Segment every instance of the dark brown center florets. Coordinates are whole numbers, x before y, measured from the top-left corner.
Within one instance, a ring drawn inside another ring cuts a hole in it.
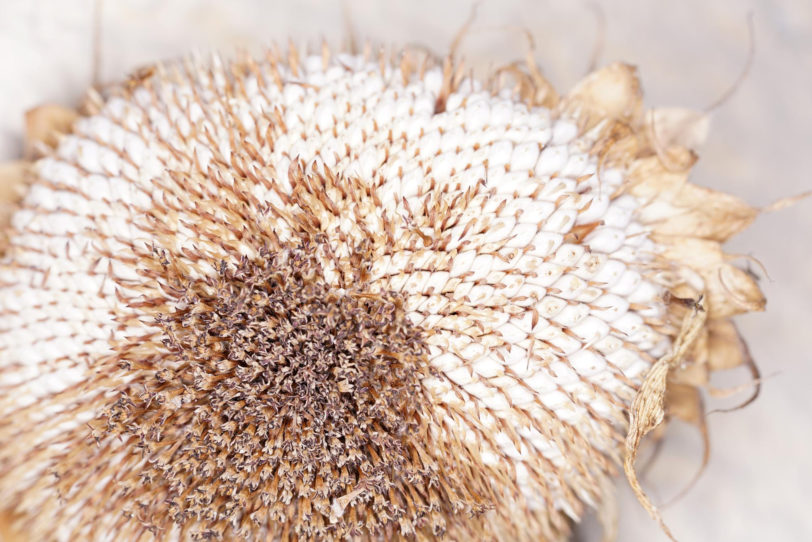
[[[298,165],[289,169],[290,192],[267,180],[283,207],[253,197],[258,180],[233,174],[233,165],[220,161],[206,177],[169,175],[161,193],[194,199],[180,207],[168,196],[158,201],[139,226],[159,249],[128,241],[129,250],[107,257],[124,258],[137,276],[111,272],[120,308],[114,315],[119,330],[111,339],[111,351],[95,362],[93,377],[79,389],[92,431],[88,440],[86,425],[72,429],[70,442],[81,444],[59,453],[56,485],[65,502],[82,504],[84,512],[73,527],[77,537],[92,539],[88,531],[113,532],[134,541],[150,530],[160,540],[200,538],[266,540],[389,540],[404,536],[431,539],[446,532],[482,533],[485,525],[482,514],[497,500],[491,481],[496,474],[483,466],[476,449],[446,426],[454,422],[425,379],[436,378],[427,355],[425,331],[412,324],[401,295],[387,290],[388,281],[372,278],[371,264],[393,252],[400,219],[381,212],[374,184]],[[406,236],[397,250],[414,250],[419,238]],[[105,481],[98,487],[86,483],[92,475]]]
[[[392,293],[373,294],[353,289],[340,290],[327,285],[315,256],[305,246],[279,253],[262,255],[259,262],[243,261],[236,268],[223,263],[214,279],[179,282],[181,296],[173,312],[156,318],[165,335],[164,343],[171,356],[182,363],[182,370],[192,377],[195,387],[208,392],[206,406],[198,412],[212,412],[206,423],[219,417],[222,423],[240,424],[262,422],[264,430],[296,430],[302,456],[322,461],[322,451],[329,448],[329,437],[342,437],[351,444],[350,427],[397,437],[414,429],[416,410],[410,398],[421,392],[418,381],[424,347],[418,330],[406,322],[399,297]],[[167,380],[182,378],[177,369],[157,375]],[[381,442],[398,448],[396,439],[382,436]],[[349,460],[335,455],[340,462]]]
[[[431,486],[437,473],[417,459],[413,442],[425,437],[420,380],[426,374],[425,347],[418,329],[408,323],[399,296],[391,292],[369,293],[361,282],[342,289],[328,283],[314,244],[305,243],[274,252],[262,251],[254,261],[244,258],[237,264],[221,263],[213,275],[197,279],[176,275],[170,262],[161,256],[169,309],[155,316],[155,323],[161,330],[164,350],[160,359],[141,360],[151,366],[105,415],[108,430],[139,439],[137,446],[150,456],[141,479],[164,485],[164,502],[170,506],[174,521],[205,520],[211,524],[199,534],[215,536],[223,534],[224,519],[234,526],[261,512],[280,523],[289,522],[298,536],[318,536],[335,530],[351,533],[362,525],[404,519],[408,502],[390,497],[399,494],[404,483]],[[355,524],[338,521],[347,506],[370,501],[375,504],[355,515]]]

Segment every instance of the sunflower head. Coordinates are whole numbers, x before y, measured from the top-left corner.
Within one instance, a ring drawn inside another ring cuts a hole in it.
[[[0,384],[8,392],[0,398],[0,490],[12,497],[16,523],[39,539],[321,539],[462,538],[516,540],[564,540],[586,507],[600,507],[622,458],[633,460],[640,437],[663,419],[667,381],[673,390],[696,390],[714,369],[747,359],[729,316],[763,307],[764,299],[751,277],[731,264],[720,243],[750,223],[758,213],[741,201],[686,182],[695,155],[687,148],[686,115],[645,113],[635,71],[618,63],[590,75],[565,97],[555,94],[534,66],[499,70],[483,82],[466,76],[462,65],[411,51],[375,58],[329,53],[319,55],[278,57],[155,67],[109,92],[35,168],[30,189],[14,215],[0,281]],[[696,401],[695,393],[671,394],[671,401]]]

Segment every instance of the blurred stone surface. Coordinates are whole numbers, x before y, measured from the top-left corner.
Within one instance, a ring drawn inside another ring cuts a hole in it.
[[[638,65],[648,105],[704,108],[723,94],[736,79],[745,62],[749,46],[747,16],[753,13],[756,55],[747,78],[727,101],[713,111],[711,132],[693,176],[695,182],[733,193],[760,207],[780,198],[812,189],[812,1],[805,0],[686,0],[666,3],[623,0],[592,2],[482,0],[473,27],[462,46],[463,55],[482,69],[524,56],[526,46],[519,28],[530,30],[536,42],[536,56],[546,75],[562,91],[587,72],[598,37],[600,65],[617,59]],[[762,282],[769,301],[767,313],[739,318],[740,327],[766,378],[761,399],[743,411],[709,416],[713,455],[704,475],[686,497],[664,510],[665,518],[681,541],[791,541],[812,539],[812,421],[812,203],[805,201],[790,209],[760,217],[751,229],[733,240],[729,250],[758,257],[770,274]],[[234,0],[102,0],[99,77],[104,81],[117,80],[140,65],[190,52],[228,51],[239,45],[254,51],[273,41],[317,45],[322,38],[338,45],[346,35],[341,2]],[[44,102],[74,104],[92,81],[94,0],[0,0],[0,160],[11,160],[22,152],[23,111]],[[427,0],[402,2],[346,1],[357,34],[383,44],[421,43],[443,53],[471,11],[471,2]],[[680,491],[699,465],[702,443],[693,430],[675,425],[670,430],[666,447],[643,481],[656,502],[663,502]],[[666,541],[620,479],[621,516],[619,541]],[[718,385],[736,385],[747,381],[745,372],[718,377]],[[600,540],[599,530],[591,522],[578,534],[582,541]],[[712,404],[731,405],[735,397]]]

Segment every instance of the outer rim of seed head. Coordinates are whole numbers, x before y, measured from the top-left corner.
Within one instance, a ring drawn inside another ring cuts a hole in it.
[[[579,132],[594,131],[599,134],[594,150],[603,167],[621,167],[629,172],[628,192],[647,203],[641,213],[641,219],[650,229],[651,235],[664,250],[657,256],[657,264],[668,277],[672,301],[670,307],[671,324],[677,328],[684,321],[683,332],[674,335],[678,346],[650,374],[638,398],[649,396],[654,402],[635,401],[626,451],[627,473],[634,485],[633,461],[640,438],[663,419],[666,380],[694,389],[706,386],[709,371],[748,362],[746,348],[728,319],[735,314],[763,309],[764,299],[752,278],[730,264],[721,248],[721,243],[750,224],[759,211],[731,196],[695,186],[686,180],[695,158],[693,152],[681,144],[680,129],[674,128],[666,149],[658,136],[681,124],[688,114],[678,114],[670,119],[655,118],[643,110],[638,80],[634,68],[623,64],[614,64],[590,74],[567,95],[555,96],[533,63],[523,70],[511,65],[510,70],[497,70],[490,81],[495,91],[515,84],[527,105],[551,105],[555,114],[567,114],[579,119]],[[464,65],[448,57],[443,66],[443,93],[438,99],[438,110],[442,110],[447,97],[463,79]],[[137,71],[118,91],[126,93],[149,83],[150,77],[165,76],[163,67]],[[401,54],[400,71],[405,74],[420,67],[409,63],[410,53]],[[664,203],[670,208],[666,215],[646,216],[647,209],[661,208]],[[635,492],[652,515],[660,519],[637,485]],[[294,72],[299,61],[298,51],[291,49],[287,59]],[[234,63],[234,69],[250,69],[251,61]],[[381,53],[379,59],[382,68],[389,60]],[[697,398],[691,395],[688,401],[695,402]],[[329,57],[329,49],[322,52]]]

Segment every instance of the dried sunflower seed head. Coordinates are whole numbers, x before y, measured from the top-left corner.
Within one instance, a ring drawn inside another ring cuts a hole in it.
[[[591,74],[567,96],[554,96],[536,69],[499,71],[488,82],[464,78],[462,66],[405,50],[397,59],[324,54],[300,58],[293,49],[288,56],[152,68],[120,85],[36,166],[36,177],[15,216],[0,280],[0,444],[0,490],[10,497],[18,524],[39,539],[133,539],[150,532],[155,538],[386,539],[402,536],[519,540],[564,539],[587,506],[600,507],[609,478],[645,432],[661,420],[666,378],[698,386],[711,368],[739,364],[744,352],[729,316],[763,308],[764,300],[752,278],[729,263],[719,244],[754,220],[757,211],[736,199],[686,182],[694,154],[682,145],[694,137],[681,113],[645,115],[634,70],[620,63]],[[630,451],[624,449],[631,412]]]

